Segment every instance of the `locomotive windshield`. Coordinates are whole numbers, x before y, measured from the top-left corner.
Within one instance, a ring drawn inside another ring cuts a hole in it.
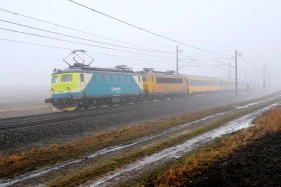
[[[65,74],[61,76],[61,82],[72,82],[72,74]]]
[[[57,83],[58,81],[58,76],[53,76],[52,79],[51,83]]]

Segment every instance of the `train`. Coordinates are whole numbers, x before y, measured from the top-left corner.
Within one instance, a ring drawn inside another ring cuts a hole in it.
[[[156,71],[150,68],[144,68],[144,71],[135,72],[123,64],[114,68],[103,68],[91,67],[82,63],[76,63],[63,70],[57,69],[53,70],[51,78],[51,94],[50,98],[45,99],[45,103],[48,103],[52,105],[54,111],[65,111],[87,109],[90,107],[100,107],[104,105],[111,106],[116,104],[125,105],[128,103],[139,103],[145,101],[162,100],[193,96],[197,94],[208,93],[228,92],[235,90],[235,81],[231,79],[225,79],[210,77],[177,74],[173,71],[168,71],[164,72]],[[239,80],[238,85],[238,90],[249,90],[258,87],[258,85],[245,82]]]

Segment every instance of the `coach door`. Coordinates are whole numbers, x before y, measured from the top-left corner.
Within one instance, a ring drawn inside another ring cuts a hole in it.
[[[86,82],[84,74],[80,74],[80,92],[82,96],[85,96],[86,94]]]

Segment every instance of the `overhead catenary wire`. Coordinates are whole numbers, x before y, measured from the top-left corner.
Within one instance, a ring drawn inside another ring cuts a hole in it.
[[[219,71],[217,69],[209,69],[197,66],[194,66],[190,68],[200,68],[200,70],[205,70],[215,72]],[[223,69],[219,69],[220,72],[221,71],[225,72],[225,70]]]
[[[74,50],[76,49],[60,47],[49,45],[35,43],[29,42],[20,41],[5,39],[1,39],[0,37],[0,40],[4,41],[17,43],[29,45],[52,48],[66,50]],[[174,64],[172,63],[168,63],[156,61],[149,60],[137,58],[135,58],[123,56],[108,54],[94,52],[88,51],[86,52],[95,54],[99,55],[108,56],[119,58],[135,60],[140,61],[156,63],[167,64]],[[200,69],[211,71],[217,71],[213,69],[208,69],[200,67],[201,65],[193,65],[192,67],[196,68],[199,67],[201,68]],[[226,70],[222,68],[214,67],[224,71]]]
[[[256,66],[250,63],[240,56],[239,56],[243,61],[256,68],[263,69],[263,68]]]
[[[21,16],[30,19],[45,23],[50,24],[56,26],[56,30],[58,26],[59,27],[71,30],[82,33],[91,35],[113,41],[123,43],[129,45],[140,47],[147,49],[151,49],[160,52],[170,54],[177,54],[175,53],[168,52],[166,51],[162,51],[158,49],[155,49],[143,46],[130,43],[117,40],[102,36],[87,32],[76,29],[75,29],[58,24],[43,20],[32,17],[18,13],[8,10],[1,8],[0,7],[0,11],[16,15],[17,16]],[[213,58],[195,57],[193,58],[202,59],[213,59]],[[219,59],[230,59],[228,58],[216,58]],[[184,54],[183,56],[185,56]]]
[[[68,37],[72,38],[86,41],[91,42],[107,45],[129,49],[144,51],[158,53],[167,53],[165,52],[157,51],[153,50],[149,50],[137,48],[135,48],[124,46],[108,43],[92,40],[84,38],[74,36],[60,33],[51,31],[45,29],[41,29],[37,27],[33,27],[26,25],[21,24],[9,21],[0,19],[0,21],[11,24],[16,25],[23,27],[32,29],[37,30],[54,34],[66,37]],[[58,37],[57,38],[58,40]]]
[[[198,60],[197,58],[190,58],[190,56],[189,56],[182,54],[181,55],[186,57],[189,58],[191,59],[190,60],[193,60],[194,60],[202,64],[213,67],[218,67],[215,65],[211,65],[204,62]],[[209,59],[213,59],[215,58],[211,58]],[[187,59],[188,61],[189,59]]]
[[[226,69],[218,67],[219,66],[221,65],[211,65],[204,62],[201,61],[203,60],[200,61],[196,58],[192,57],[191,59],[191,56],[186,56],[188,55],[180,54],[183,56],[190,58],[190,60],[194,60],[200,63],[208,66],[213,67],[224,70],[226,70]],[[201,59],[207,59],[214,60],[218,61],[217,59],[230,59],[230,60],[229,62],[235,58],[198,58]],[[225,62],[220,61],[222,63],[225,65],[230,65],[225,63],[223,63]],[[231,67],[235,68],[232,66],[231,66]]]
[[[18,13],[8,10],[1,8],[0,7],[0,11],[7,13],[13,14],[14,15],[19,16],[30,19],[38,21],[44,23],[49,24],[54,26],[59,27],[70,30],[86,34],[94,36],[108,40],[109,40],[121,43],[128,45],[139,47],[156,51],[163,53],[171,54],[175,54],[177,53],[165,51],[157,49],[151,48],[144,46],[134,44],[110,38],[102,36],[87,32],[72,28],[58,24],[47,21],[40,19],[39,19],[29,16]]]
[[[222,68],[217,66],[208,64],[204,62],[197,60],[196,61],[198,62],[205,65],[216,68],[221,69],[226,71],[227,69]]]
[[[206,50],[202,48],[197,47],[187,44],[184,43],[170,38],[164,36],[148,30],[142,28],[127,22],[121,20],[114,17],[101,12],[84,5],[81,4],[72,0],[68,0],[71,2],[85,8],[93,11],[102,15],[110,18],[125,24],[138,29],[151,34],[165,39],[171,41],[175,42],[176,43],[181,44],[185,46],[199,50],[206,52],[215,54],[224,56],[228,56],[233,57],[230,55],[228,55],[211,51],[210,50]]]
[[[198,59],[215,59],[215,58],[216,57],[199,57],[193,56],[185,55],[181,53],[178,55],[184,56],[189,58]],[[222,57],[224,58],[220,57],[222,58],[216,58],[216,59],[223,59],[221,60],[226,59],[234,59],[234,57],[229,58],[231,57]]]
[[[202,66],[200,65],[189,65],[193,62],[197,60],[195,59],[192,60],[192,61],[185,64],[178,68],[179,69],[180,69],[186,66],[190,67],[191,66]]]
[[[59,47],[50,45],[41,44],[29,42],[20,41],[14,40],[4,39],[0,38],[0,40],[10,42],[12,42],[24,44],[38,46],[52,48],[66,50],[75,50],[75,49],[63,47]],[[168,63],[156,61],[146,60],[147,59],[142,59],[138,58],[140,59],[130,57],[122,56],[117,55],[107,54],[95,52],[88,51],[86,52],[100,55],[116,57],[121,58],[136,60],[140,61],[144,61],[157,63],[166,64],[174,64],[172,63]]]
[[[65,40],[60,38],[56,38],[43,35],[36,34],[32,33],[19,31],[10,29],[2,28],[0,28],[2,30],[10,31],[10,32],[23,34],[33,36],[49,39],[56,40],[64,41],[65,42],[69,42],[82,45],[90,46],[98,48],[102,48],[104,49],[118,51],[127,53],[136,54],[140,55],[153,57],[168,60],[173,60],[174,62],[174,59],[165,57],[158,56],[141,53],[137,53],[137,52],[123,50],[112,48],[107,47],[103,46],[99,46],[85,43],[77,42],[69,40]]]
[[[75,49],[63,47],[60,47],[49,45],[35,43],[22,41],[13,40],[5,39],[0,39],[0,40],[10,42],[12,42],[24,44],[38,46],[52,48],[66,50],[75,50]],[[151,62],[155,63],[168,64],[172,64],[173,66],[173,63],[168,63],[156,61],[149,60],[137,58],[128,57],[124,56],[108,54],[101,53],[88,51],[86,52],[90,53],[97,54],[99,55],[115,57],[119,58],[130,59],[140,61]],[[216,67],[202,62],[197,60],[195,60],[203,64],[216,68],[220,69],[225,71],[225,69]],[[198,67],[203,65],[191,65],[194,67]],[[207,69],[207,70],[214,71],[216,70]],[[199,69],[205,69],[203,68],[199,67],[201,68]]]
[[[73,29],[59,25],[49,22],[48,22],[34,18],[28,17],[29,16],[20,15],[20,14],[5,10],[0,8],[0,11],[3,11],[15,14],[16,15],[24,16],[25,17],[39,21],[40,21],[51,24],[56,26],[56,28],[59,26],[63,28],[65,28],[77,31],[78,32],[86,33],[87,34],[92,34],[90,33],[89,33],[81,31],[74,29]],[[83,43],[74,42],[72,41],[59,39],[60,40],[64,41],[68,43],[70,42],[75,43],[82,44],[83,46]],[[117,51],[127,52],[129,51],[124,51],[110,48],[106,47],[106,49],[116,50]],[[138,54],[147,56],[151,56],[154,57],[151,55],[137,53],[133,53],[136,54]],[[62,34],[60,33],[50,31],[51,32],[54,34]],[[146,48],[150,49],[148,47],[138,46],[140,47]],[[110,55],[106,54],[109,56],[114,56],[119,57],[115,55]],[[176,53],[164,52],[167,53],[174,54]],[[16,31],[11,31],[13,32],[13,36]],[[216,66],[209,65],[208,66],[214,67]],[[53,38],[51,39],[56,39],[58,40],[58,38]],[[153,56],[158,58],[160,57],[158,56]],[[103,37],[107,39],[109,38]],[[109,40],[113,40],[113,41],[115,40],[111,39]],[[120,58],[124,58],[122,57],[120,56]],[[175,59],[171,59],[169,60],[173,60]],[[150,62],[154,62],[156,61],[152,61]],[[156,63],[160,63],[162,62],[158,62]],[[42,44],[39,45],[43,46]],[[139,45],[134,45],[136,46],[137,46]],[[14,41],[14,36],[13,38]],[[88,45],[90,44],[85,44]],[[59,48],[61,47],[56,47]],[[135,58],[130,58],[133,59]],[[218,58],[221,59],[223,58]],[[135,59],[138,60],[140,59]],[[170,63],[165,63],[168,64]],[[94,35],[93,33],[92,35]],[[107,44],[106,42],[105,44]],[[135,44],[131,44],[133,45]],[[99,47],[101,47],[100,45]],[[132,53],[131,51],[130,53]],[[165,59],[167,59],[166,57]],[[203,59],[202,57],[201,59]],[[172,64],[171,62],[170,64]]]
[[[217,65],[213,65],[203,62],[201,61],[203,60],[193,59],[189,59],[194,61],[191,62],[197,61],[195,62],[197,62],[206,66],[207,66],[220,69],[225,70],[226,70],[226,69],[218,67]],[[180,68],[185,67],[187,67],[185,66],[189,67],[188,64],[188,63],[184,65]],[[196,65],[191,65],[194,66],[198,66]],[[187,57],[189,56],[184,55]],[[191,63],[190,61],[189,63]]]
[[[218,58],[214,58],[215,60],[223,64],[220,65],[224,65],[229,66],[233,68],[235,68],[235,67],[222,61],[217,59]],[[232,59],[228,62],[230,63]]]

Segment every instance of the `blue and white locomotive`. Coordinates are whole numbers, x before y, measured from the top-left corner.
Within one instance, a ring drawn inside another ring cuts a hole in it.
[[[70,65],[67,69],[61,70],[55,69],[52,75],[51,82],[51,97],[45,100],[45,103],[51,103],[55,110],[65,111],[66,110],[78,110],[82,108],[86,109],[91,106],[98,107],[103,105],[124,104],[131,102],[142,102],[144,99],[143,83],[140,74],[134,72],[129,68],[123,65],[112,68],[93,68],[88,65],[76,61],[75,65]],[[72,54],[75,54],[80,51],[73,51]]]

